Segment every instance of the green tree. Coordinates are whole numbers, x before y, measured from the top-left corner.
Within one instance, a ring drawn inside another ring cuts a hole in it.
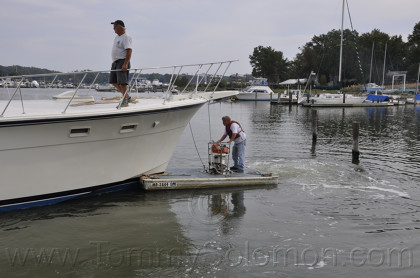
[[[358,42],[361,58],[363,62],[362,65],[363,69],[366,74],[366,82],[370,81],[376,83],[381,84],[382,80],[383,64],[385,44],[390,42],[390,37],[387,33],[382,32],[378,29],[375,29],[370,32],[362,34],[358,39]],[[370,76],[371,69],[370,68],[371,60],[373,61],[372,70],[372,75]],[[373,58],[372,55],[372,47],[374,43],[374,47]],[[387,50],[388,54],[390,52]]]
[[[341,32],[340,30],[331,30],[326,34],[322,34],[318,36],[314,36],[311,41],[300,48],[301,52],[296,57],[292,64],[293,72],[295,76],[306,77],[311,71],[315,71],[319,77],[324,77],[319,82],[331,82],[336,83],[338,82],[339,70],[340,48]],[[352,32],[346,28],[343,38],[342,80],[350,80],[354,79],[361,80],[362,78],[359,68],[356,52],[355,41],[358,36],[357,32]]]
[[[286,79],[288,70],[288,63],[287,59],[283,58],[283,54],[281,51],[277,51],[270,47],[259,46],[254,48],[253,54],[249,56],[250,62],[253,69],[251,74],[255,77],[262,77],[267,78],[269,83],[278,83],[282,80]]]
[[[400,35],[398,36],[389,36],[388,34],[384,33],[377,29],[375,29],[369,33],[365,33],[360,36],[358,42],[362,58],[364,71],[369,75],[370,69],[370,61],[373,60],[372,71],[372,82],[375,82],[379,84],[382,82],[383,62],[385,51],[385,44],[387,44],[387,54],[385,67],[385,71],[391,70],[396,71],[406,69],[407,46]],[[374,42],[374,47],[373,58],[372,55],[372,46]]]
[[[183,88],[188,84],[189,80],[186,76],[181,76],[183,77],[178,78],[175,83],[175,85],[181,88]]]
[[[221,88],[225,89],[227,86],[227,81],[224,77],[219,84],[219,88]]]
[[[407,60],[408,68],[408,78],[415,80],[417,79],[417,75],[420,61],[420,22],[419,22],[414,26],[413,31],[408,37],[408,50],[407,48],[408,56],[408,62]]]

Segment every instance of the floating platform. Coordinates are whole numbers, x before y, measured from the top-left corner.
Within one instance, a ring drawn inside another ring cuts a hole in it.
[[[244,173],[231,172],[231,174],[227,176],[220,174],[211,174],[199,169],[188,169],[184,170],[176,170],[166,173],[157,175],[143,176],[140,179],[140,183],[145,190],[163,190],[186,189],[208,188],[227,187],[250,186],[273,185],[277,184],[278,177],[271,174],[264,174],[257,171],[256,170],[246,169]]]

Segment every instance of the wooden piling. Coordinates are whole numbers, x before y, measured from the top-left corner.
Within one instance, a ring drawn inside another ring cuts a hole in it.
[[[312,139],[313,143],[317,141],[317,110],[313,109],[312,112]]]
[[[270,103],[272,103],[272,98],[273,100],[272,96],[272,92],[270,92]]]
[[[277,102],[279,105],[280,101],[281,93],[279,91],[277,99]]]
[[[353,125],[353,144],[352,155],[352,159],[353,163],[358,163],[359,161],[360,152],[359,147],[360,126],[360,123],[358,122],[353,122],[352,127]]]
[[[343,92],[343,104],[346,103],[346,94],[347,93]]]
[[[293,93],[289,92],[289,105],[293,104],[292,103],[292,94]]]

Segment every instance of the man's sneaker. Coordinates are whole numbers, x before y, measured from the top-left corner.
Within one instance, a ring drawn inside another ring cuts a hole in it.
[[[238,169],[237,167],[233,166],[234,167],[230,167],[230,170],[234,171]]]
[[[129,95],[128,97],[127,100],[128,98],[128,103],[136,103],[136,100],[132,99],[131,95],[130,97]]]
[[[235,172],[240,173],[244,173],[244,170],[239,168],[238,167],[235,171]]]
[[[124,99],[121,104],[121,106],[118,105],[117,108],[120,107],[128,107],[129,103],[128,105],[129,101],[126,99]]]

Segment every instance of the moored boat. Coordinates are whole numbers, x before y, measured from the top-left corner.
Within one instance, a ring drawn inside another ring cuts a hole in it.
[[[378,95],[370,94],[366,97],[355,96],[348,94],[329,94],[325,93],[318,96],[309,98],[309,100],[302,100],[302,106],[309,107],[370,107],[387,106],[391,106],[395,103],[387,96]]]
[[[269,101],[273,99],[277,99],[278,98],[278,94],[273,92],[269,86],[251,86],[246,88],[237,95],[236,98],[237,99],[241,101]]]
[[[350,94],[343,94],[339,93],[333,94],[326,93],[322,93],[308,99],[302,100],[301,105],[309,107],[352,107],[363,104],[366,98],[364,97],[354,96]]]
[[[66,102],[51,99],[39,100],[27,100],[23,97],[14,101],[16,93],[22,94],[18,86],[9,100],[0,100],[0,105],[3,109],[0,118],[0,177],[1,181],[0,194],[0,210],[29,207],[42,204],[49,204],[86,194],[117,188],[131,181],[137,181],[141,175],[164,172],[182,133],[188,123],[201,106],[207,102],[209,98],[216,99],[218,93],[200,95],[195,92],[188,95],[172,96],[170,89],[161,97],[142,99],[125,107],[121,107],[122,99],[113,99],[106,101],[75,102],[73,97]],[[16,77],[17,78],[47,78],[45,74]],[[203,67],[208,64],[163,67],[174,69],[191,66]],[[84,72],[80,82],[88,75],[107,71]],[[146,69],[133,69],[134,75]],[[231,61],[219,63],[230,65]],[[79,91],[76,87],[73,96]],[[231,90],[230,95],[237,94]],[[171,84],[175,82],[175,76]],[[227,95],[225,90],[223,97]]]
[[[406,101],[407,104],[420,104],[420,94],[416,94],[415,96],[411,98],[407,98]]]

